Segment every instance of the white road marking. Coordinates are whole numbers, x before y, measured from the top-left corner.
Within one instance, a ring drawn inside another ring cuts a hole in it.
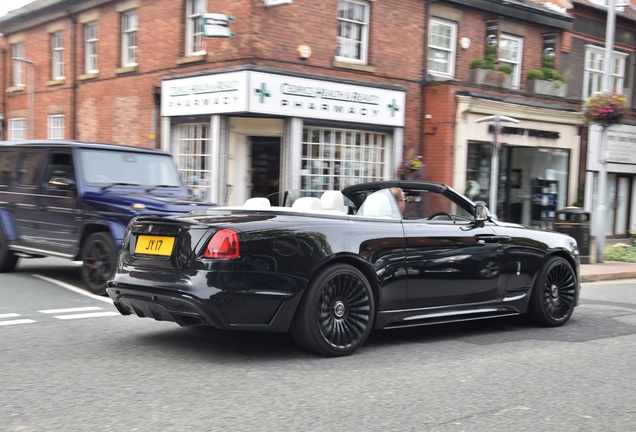
[[[91,306],[89,307],[82,307],[62,309],[58,309],[42,310],[38,311],[38,312],[46,314],[70,313],[73,312],[85,312],[89,311],[102,310],[102,308],[97,306]]]
[[[109,311],[104,312],[100,312],[80,314],[64,315],[54,316],[54,318],[62,320],[66,320],[98,317],[115,316],[119,316],[120,314],[119,312]]]
[[[0,319],[9,318],[14,318],[20,316],[19,314],[15,313],[8,313],[4,314],[0,314]]]
[[[5,321],[0,321],[0,326],[10,325],[25,324],[31,323],[35,323],[36,321],[29,319],[21,319],[17,320]]]
[[[97,300],[112,304],[112,300],[108,297],[95,295],[89,292],[84,289],[68,284],[67,283],[43,276],[34,274],[32,276],[59,286],[74,292],[91,298]]]

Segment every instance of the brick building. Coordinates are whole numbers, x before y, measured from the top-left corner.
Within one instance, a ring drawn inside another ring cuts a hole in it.
[[[408,156],[423,156],[426,178],[450,184],[477,200],[490,200],[493,135],[493,122],[476,123],[485,117],[502,114],[520,121],[500,128],[494,211],[503,219],[544,226],[553,218],[555,208],[571,204],[577,197],[582,119],[580,87],[564,86],[541,92],[525,79],[529,71],[539,69],[547,58],[556,72],[563,69],[565,56],[571,52],[573,15],[554,2],[475,0],[342,0],[314,1],[240,0],[226,1],[204,0],[39,0],[0,19],[3,51],[0,66],[5,139],[58,137],[160,148],[173,153],[186,181],[205,198],[223,204],[239,204],[248,197],[290,190],[318,190],[336,188],[356,182],[395,178],[398,163]],[[531,196],[542,179],[551,192],[546,206],[538,206]],[[510,73],[476,68],[490,60]]]

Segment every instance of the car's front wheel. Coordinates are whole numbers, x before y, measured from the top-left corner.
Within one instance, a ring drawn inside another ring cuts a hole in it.
[[[576,304],[577,280],[575,272],[569,262],[561,257],[552,257],[547,261],[539,274],[534,286],[530,301],[528,313],[531,320],[537,324],[549,327],[559,326],[567,322],[572,314]]]
[[[107,233],[99,232],[90,235],[83,244],[81,253],[82,265],[82,279],[87,289],[93,294],[102,295],[106,294],[106,282],[113,277],[115,272],[117,255],[117,249],[114,239]]]
[[[1,227],[0,230],[0,273],[10,272],[14,269],[18,262],[18,258],[9,248],[8,239]]]
[[[310,283],[297,312],[291,327],[291,334],[294,340],[300,347],[318,354],[330,356],[341,356],[351,354],[363,344],[371,332],[375,313],[375,302],[370,284],[363,274],[356,268],[346,264],[337,264],[324,269]]]

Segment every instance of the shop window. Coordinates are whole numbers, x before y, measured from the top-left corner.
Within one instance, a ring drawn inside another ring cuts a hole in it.
[[[431,19],[428,29],[428,72],[435,75],[454,77],[456,37],[457,27],[457,23],[436,19]]]
[[[370,5],[369,1],[351,0],[338,0],[338,17],[337,60],[356,63],[366,64],[367,62],[369,33]]]
[[[384,180],[387,176],[386,151],[387,136],[381,133],[351,130],[305,127],[303,131],[301,177],[302,189],[311,191],[330,190],[339,190],[348,185],[372,181]]]
[[[183,181],[193,192],[196,197],[204,201],[211,201],[212,158],[210,150],[209,126],[206,124],[185,124],[174,127],[175,139],[174,138],[175,146],[172,152],[175,158],[179,172],[181,173]]]
[[[583,93],[582,98],[584,100],[603,90],[603,82],[605,70],[604,64],[605,52],[604,48],[590,45],[587,44],[585,54],[585,64]],[[610,70],[611,74],[610,89],[619,94],[623,92],[625,69],[627,54],[613,51],[611,60],[612,64]]]

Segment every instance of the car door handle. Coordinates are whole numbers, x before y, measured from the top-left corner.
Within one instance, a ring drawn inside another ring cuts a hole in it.
[[[483,234],[479,234],[474,237],[478,243],[498,243],[502,241],[510,241],[511,237],[510,236],[500,235]]]

